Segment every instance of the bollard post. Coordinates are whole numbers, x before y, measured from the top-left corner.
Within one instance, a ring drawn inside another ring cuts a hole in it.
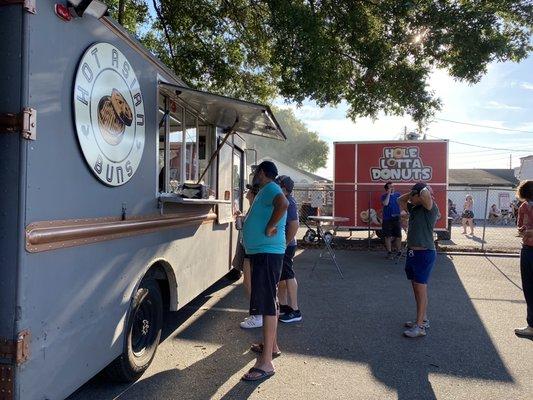
[[[485,209],[483,219],[483,230],[481,247],[481,251],[484,252],[485,250],[485,241],[486,227],[487,221],[488,203],[489,193],[489,189],[486,189]]]

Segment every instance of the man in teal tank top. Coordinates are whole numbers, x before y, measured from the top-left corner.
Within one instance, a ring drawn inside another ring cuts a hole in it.
[[[255,381],[274,375],[274,369],[272,357],[281,354],[277,342],[277,324],[278,320],[277,303],[277,288],[281,273],[286,246],[285,233],[286,213],[288,203],[281,189],[274,181],[278,173],[275,164],[269,161],[264,161],[257,167],[254,177],[254,183],[259,183],[260,189],[246,217],[243,228],[243,243],[246,253],[250,258],[252,271],[250,305],[250,315],[263,315],[263,343],[252,344],[252,350],[260,353],[254,366],[241,379]]]

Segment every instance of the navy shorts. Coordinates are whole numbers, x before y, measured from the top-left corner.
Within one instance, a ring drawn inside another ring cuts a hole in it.
[[[251,280],[250,315],[260,315],[277,316],[277,288],[280,278],[284,255],[285,254],[260,253],[250,255],[251,267],[252,267]]]
[[[280,281],[282,281],[295,278],[295,275],[293,267],[293,261],[297,246],[288,246],[286,249],[283,261],[283,265],[282,270]]]
[[[408,279],[420,284],[427,284],[436,259],[436,250],[414,250],[408,249],[406,260],[405,271]]]
[[[401,224],[400,219],[399,217],[395,217],[387,220],[383,220],[382,224],[382,228],[383,236],[387,238],[392,237],[396,238],[400,238],[402,237],[401,230]]]

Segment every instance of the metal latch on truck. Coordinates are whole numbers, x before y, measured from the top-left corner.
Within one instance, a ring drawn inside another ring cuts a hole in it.
[[[3,338],[0,338],[0,358],[17,365],[21,364],[27,360],[29,356],[29,352],[31,335],[29,331],[26,330],[19,333],[16,340],[11,340]]]
[[[37,110],[30,108],[23,108],[21,112],[17,114],[15,113],[6,113],[0,114],[0,132],[20,132],[23,138],[30,140],[36,140],[36,126]]]

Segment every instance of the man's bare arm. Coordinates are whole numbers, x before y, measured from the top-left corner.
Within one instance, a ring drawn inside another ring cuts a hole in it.
[[[427,210],[431,210],[433,206],[433,200],[431,196],[430,190],[427,188],[425,188],[420,191],[420,196],[423,207],[427,209]]]
[[[270,219],[267,225],[266,230],[266,236],[273,236],[276,232],[276,226],[283,216],[286,211],[288,207],[289,203],[285,196],[281,193],[275,197],[273,202],[274,208]]]
[[[382,202],[383,206],[387,206],[389,205],[390,197],[391,193],[389,192],[387,192],[387,194],[383,201]]]
[[[286,245],[288,245],[295,237],[297,233],[299,227],[299,223],[298,220],[292,220],[294,221],[289,221],[286,229]]]
[[[400,207],[400,209],[405,211],[408,212],[407,205],[410,195],[410,193],[405,193],[398,198],[398,204]]]

